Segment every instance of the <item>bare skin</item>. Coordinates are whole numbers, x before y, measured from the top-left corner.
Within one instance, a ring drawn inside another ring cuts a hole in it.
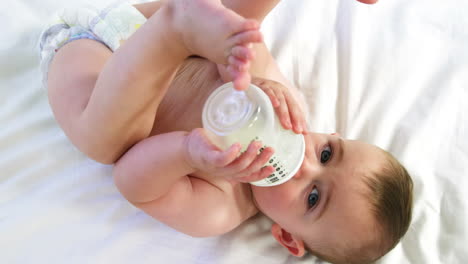
[[[262,41],[257,22],[242,17],[221,5],[219,1],[200,0],[196,1],[175,0],[162,3],[152,3],[138,6],[142,13],[148,15],[148,21],[113,54],[102,45],[91,40],[79,40],[66,45],[57,52],[49,72],[49,98],[56,118],[73,143],[90,157],[104,163],[116,163],[114,174],[116,184],[127,199],[147,213],[181,231],[196,236],[216,235],[227,232],[257,212],[252,202],[249,186],[239,183],[233,184],[225,179],[211,175],[187,164],[183,151],[183,143],[190,131],[200,126],[201,108],[208,94],[227,79],[237,81],[240,90],[250,76],[248,71],[253,54],[249,44]],[[174,203],[185,204],[177,207],[193,220],[200,219],[201,224],[195,225],[182,217],[173,217],[181,214],[174,209]],[[215,62],[223,64],[224,78],[220,77]],[[269,53],[260,52],[257,57],[270,59]],[[199,55],[208,59],[186,59],[191,55]],[[260,160],[266,160],[273,151],[266,151]],[[161,170],[166,173],[165,177],[156,177]],[[239,150],[230,153],[231,158],[236,156]],[[251,149],[248,157],[256,159],[251,155],[256,149]],[[257,176],[266,177],[269,171]],[[146,43],[155,43],[150,49]],[[204,38],[199,38],[201,30]],[[218,48],[212,49],[214,42]],[[196,18],[198,23],[191,23]]]
[[[104,46],[89,40],[81,40],[71,43],[60,50],[52,63],[48,80],[50,101],[56,117],[67,135],[76,146],[93,159],[105,163],[113,163],[131,146],[150,135],[159,106],[179,68],[189,55],[199,55],[219,63],[226,63],[234,68],[228,61],[233,57],[248,61],[252,56],[251,49],[245,47],[245,43],[261,42],[261,35],[258,30],[258,23],[253,20],[247,20],[220,5],[209,5],[204,1],[187,2],[187,6],[178,7],[180,1],[170,1],[164,5],[129,39],[113,54]],[[229,75],[236,82],[239,89],[245,88],[249,80],[248,65],[243,64],[242,70],[232,71]],[[216,25],[211,21],[192,23],[199,11],[206,12],[206,16],[220,21]],[[193,31],[184,30],[184,24],[192,25]],[[199,37],[199,32],[204,32],[213,37]],[[214,43],[223,43],[212,49],[207,49]],[[190,8],[194,12],[188,13],[185,8]],[[149,47],[148,43],[155,43]]]
[[[284,127],[299,133],[305,133],[305,124],[300,107],[283,108],[287,101],[294,107],[296,90],[284,77],[263,43],[253,44],[261,41],[257,23],[241,17],[214,0],[174,0],[136,5],[137,9],[148,18],[148,22],[143,26],[113,54],[102,45],[90,40],[78,40],[66,45],[57,54],[49,72],[49,98],[57,120],[74,144],[90,157],[104,163],[115,163],[114,176],[117,187],[130,202],[155,218],[182,232],[194,236],[211,236],[226,233],[257,213],[261,209],[276,219],[281,225],[274,225],[272,231],[276,239],[294,255],[301,257],[304,253],[302,230],[287,231],[299,222],[292,219],[286,220],[288,207],[284,210],[272,208],[270,199],[264,199],[267,189],[254,190],[259,199],[254,199],[250,185],[243,183],[268,176],[270,169],[261,167],[274,150],[265,151],[260,155],[255,155],[260,144],[253,142],[244,156],[236,158],[240,150],[234,146],[227,150],[207,150],[206,160],[196,160],[201,149],[210,147],[203,139],[201,113],[204,102],[212,91],[227,81],[234,81],[238,89],[244,89],[252,75],[274,81],[289,89],[282,94],[283,100],[277,102],[277,112]],[[249,2],[238,0],[225,0],[223,4],[245,17],[261,21],[278,2],[274,0],[257,0],[253,8]],[[289,194],[300,189],[302,194],[310,181],[327,173],[314,155],[318,150],[314,147],[308,150],[310,162],[305,162],[300,172],[301,185],[287,184]],[[346,141],[346,145],[355,153],[375,151],[365,146]],[[347,158],[334,173],[341,176],[352,167],[353,161]],[[306,135],[306,142],[325,142],[334,136]],[[368,217],[361,217],[357,223],[363,226],[370,225]],[[316,226],[316,230],[327,231],[325,222],[324,227]],[[153,48],[148,48],[147,42],[155,44]],[[357,177],[353,183],[360,188]],[[190,148],[198,154],[191,156]],[[225,175],[234,175],[230,179]],[[211,163],[203,164],[208,159]],[[340,236],[352,235],[345,233]]]
[[[229,181],[211,172],[186,163],[182,160],[172,157],[170,162],[163,162],[156,152],[160,149],[174,149],[174,157],[182,158],[181,152],[183,141],[188,134],[180,131],[192,131],[196,128],[202,127],[201,120],[201,113],[203,105],[208,95],[215,89],[228,80],[234,79],[237,75],[228,73],[233,64],[220,66],[225,72],[225,80],[219,74],[217,65],[213,61],[202,58],[189,58],[183,63],[160,104],[150,137],[136,144],[117,162],[114,172],[117,186],[129,201],[149,214],[158,219],[183,232],[196,236],[205,236],[221,234],[227,232],[258,212],[252,200],[249,185],[238,182]],[[153,177],[155,171],[171,172],[174,176],[158,181],[148,181],[140,178]],[[273,153],[269,149],[259,159],[258,171]],[[248,153],[253,160],[260,144],[256,143]],[[224,153],[231,157],[231,162],[239,153],[240,149]],[[256,177],[264,178],[272,172],[272,167]],[[213,18],[204,13],[200,14],[213,24]],[[174,216],[182,212],[191,218],[179,217]],[[175,212],[173,204],[178,204],[179,211]],[[180,31],[187,29],[192,32],[191,28],[181,26]],[[238,169],[235,161],[231,168]],[[192,224],[194,220],[201,222],[196,225]],[[223,30],[233,26],[222,26]],[[256,70],[254,63],[251,72]],[[163,155],[167,157],[168,153],[164,151]],[[220,17],[225,20],[225,13]],[[200,146],[193,147],[198,151]],[[145,160],[144,156],[151,157]],[[169,167],[161,166],[162,163]]]

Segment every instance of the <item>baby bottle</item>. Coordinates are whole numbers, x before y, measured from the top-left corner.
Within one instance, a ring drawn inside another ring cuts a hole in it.
[[[246,91],[238,91],[234,89],[233,83],[226,83],[215,90],[208,98],[204,106],[202,116],[202,120],[204,128],[209,131],[209,136],[213,143],[222,149],[226,149],[233,144],[237,142],[241,143],[244,151],[251,142],[259,140],[265,145],[260,149],[260,153],[267,146],[274,147],[275,153],[265,165],[270,165],[274,167],[276,171],[264,179],[250,183],[257,186],[273,186],[281,184],[293,177],[300,167],[304,158],[305,150],[305,143],[303,135],[294,133],[290,130],[283,129],[278,118],[275,113],[269,97],[258,87],[251,84]]]

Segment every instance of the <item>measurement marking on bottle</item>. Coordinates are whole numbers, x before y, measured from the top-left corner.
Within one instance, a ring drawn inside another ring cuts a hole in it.
[[[275,177],[269,180],[271,181],[269,182],[273,183],[279,180],[277,177]]]

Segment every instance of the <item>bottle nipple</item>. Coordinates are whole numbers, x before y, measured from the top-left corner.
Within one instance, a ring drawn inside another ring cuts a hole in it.
[[[204,116],[203,114],[204,123],[209,129],[219,135],[226,135],[244,126],[250,119],[255,110],[255,106],[243,91],[237,91],[233,89],[220,89],[215,91],[215,94],[209,98],[206,104],[206,110]]]

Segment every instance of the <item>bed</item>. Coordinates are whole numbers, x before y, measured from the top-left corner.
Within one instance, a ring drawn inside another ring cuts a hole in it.
[[[306,98],[312,131],[328,133],[337,131],[347,138],[366,140],[388,150],[400,159],[412,175],[415,184],[413,220],[410,229],[399,245],[378,263],[465,263],[468,259],[468,194],[468,98],[468,0],[381,0],[377,5],[369,6],[350,0],[283,0],[266,19],[262,29],[267,44],[285,74]],[[263,264],[320,263],[314,256],[298,259],[288,255],[269,234],[270,221],[259,215],[223,237],[193,238],[177,232],[147,216],[132,206],[119,194],[111,179],[111,166],[99,164],[87,158],[71,145],[53,118],[39,72],[37,42],[40,32],[54,11],[67,6],[81,4],[85,1],[33,0],[8,1],[0,11],[0,21],[3,26],[0,44],[0,263],[252,263]],[[102,0],[93,3],[106,4]]]

